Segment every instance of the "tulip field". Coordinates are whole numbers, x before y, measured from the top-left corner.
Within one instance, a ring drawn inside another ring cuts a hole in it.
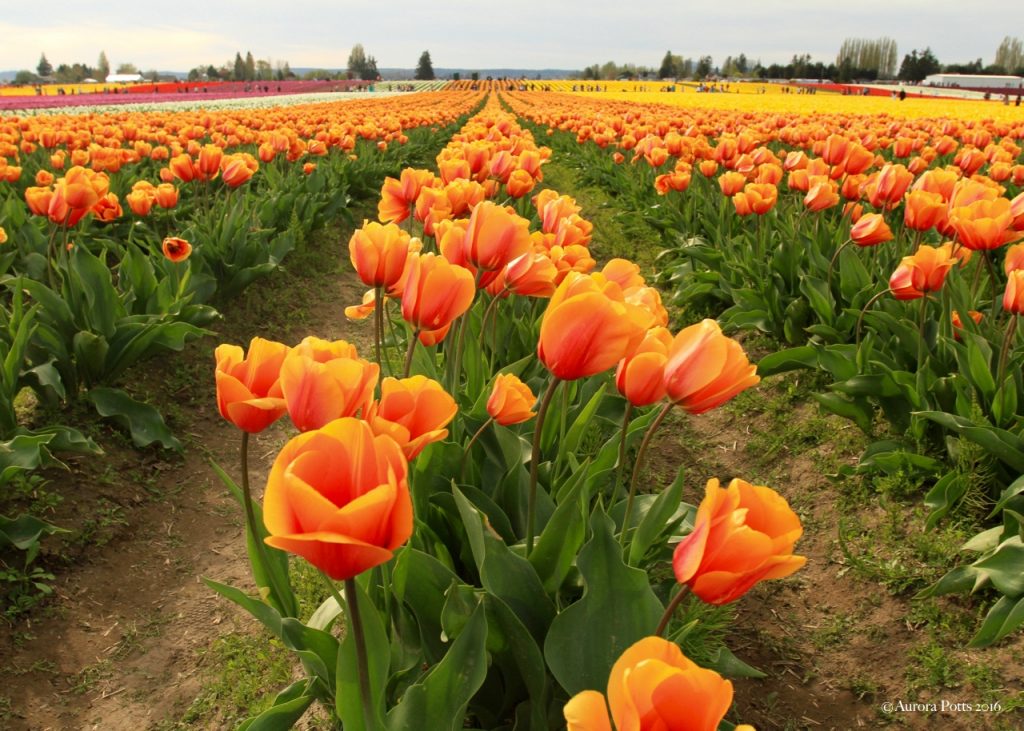
[[[194,107],[183,103],[20,111],[0,97],[0,599],[4,610],[0,727],[18,728],[582,731],[849,728],[1019,728],[1024,707],[1024,332],[1024,112],[984,101],[783,94],[753,83],[718,94],[672,89],[457,82],[415,94],[297,93]]]

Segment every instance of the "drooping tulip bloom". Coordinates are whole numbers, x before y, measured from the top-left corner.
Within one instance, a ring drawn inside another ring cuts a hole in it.
[[[413,511],[407,483],[407,460],[391,437],[375,435],[365,422],[350,417],[331,422],[321,429],[299,435],[286,444],[276,459],[270,473],[264,497],[263,516],[269,536],[265,539],[268,545],[300,556],[335,580],[348,579],[391,559],[394,550],[408,540],[413,528]]]
[[[530,387],[513,374],[498,374],[496,378],[486,406],[488,413],[497,423],[507,426],[524,422],[535,416],[533,408],[537,400]]]
[[[368,286],[390,288],[395,284],[404,272],[411,238],[407,232],[394,223],[364,222],[363,226],[355,231],[349,241],[350,259],[360,279]]]
[[[361,299],[361,303],[358,305],[347,306],[344,311],[346,318],[357,321],[365,319],[375,312],[376,304],[376,293],[375,289],[369,289],[363,295]]]
[[[281,365],[290,349],[283,344],[253,337],[246,355],[240,346],[222,344],[215,350],[217,402],[220,415],[238,428],[249,433],[259,433],[285,413],[286,407],[279,383]]]
[[[717,322],[707,319],[685,328],[676,335],[669,349],[664,374],[667,396],[672,402],[693,414],[703,413],[724,403],[742,391],[757,384],[760,379],[739,343],[723,334]]]
[[[454,417],[457,412],[457,406],[453,398],[437,382],[422,375],[415,375],[405,379],[385,378],[381,381],[381,395],[379,400],[371,404],[366,419],[375,433],[388,435],[398,443],[407,459],[412,460],[429,444],[444,439],[448,433],[446,426]]]
[[[664,368],[672,341],[671,333],[665,327],[657,326],[647,331],[643,340],[634,352],[626,357],[618,364],[615,380],[618,392],[632,404],[639,407],[651,405],[663,399],[665,395]]]
[[[712,479],[707,483],[705,496],[698,508],[693,531],[676,546],[673,557],[673,570],[678,581],[689,586],[694,593],[707,603],[719,605],[738,600],[759,581],[789,576],[807,563],[805,557],[793,555],[793,548],[803,532],[800,520],[784,499],[769,487],[753,485],[739,479],[733,479],[726,488],[720,488],[718,479]]]
[[[177,237],[166,237],[162,243],[162,250],[165,257],[172,262],[177,263],[184,261],[189,257],[192,251],[192,245],[187,240]]]
[[[949,271],[959,260],[952,257],[949,250],[941,247],[921,246],[915,254],[904,258],[890,277],[889,286],[895,297],[901,300],[909,300],[921,298],[927,293],[941,289]]]
[[[851,228],[850,238],[857,245],[863,247],[874,246],[892,240],[894,235],[882,215],[877,213],[869,213],[863,215]]]
[[[558,287],[549,302],[542,319],[538,344],[538,357],[555,376],[563,380],[574,380],[596,374],[611,368],[635,349],[641,342],[647,329],[653,324],[653,316],[643,308],[626,302],[618,283],[570,272]]]
[[[732,684],[714,671],[702,668],[687,658],[675,644],[659,637],[651,636],[639,640],[623,652],[610,671],[606,696],[595,690],[585,690],[572,697],[562,709],[568,731],[612,731],[613,726],[618,731],[715,731],[731,705],[733,694]],[[736,726],[737,731],[753,731],[750,726]]]
[[[467,311],[473,302],[475,291],[473,275],[465,268],[450,263],[443,257],[431,254],[409,256],[401,297],[403,318],[417,330],[437,330],[450,323]]]

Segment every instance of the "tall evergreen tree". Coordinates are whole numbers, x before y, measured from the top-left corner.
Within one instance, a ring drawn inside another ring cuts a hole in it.
[[[37,72],[40,77],[49,77],[53,72],[53,66],[47,59],[43,52],[37,66]]]
[[[435,76],[429,51],[424,51],[420,57],[414,78],[418,80],[434,80]]]
[[[110,73],[110,63],[104,51],[101,51],[97,62],[96,77],[98,80],[103,81]]]
[[[256,67],[254,58],[251,52],[247,52],[244,64],[244,79],[247,81],[252,81],[256,79]]]
[[[233,66],[232,79],[236,81],[240,81],[245,79],[245,64],[239,52],[236,52],[236,55]]]

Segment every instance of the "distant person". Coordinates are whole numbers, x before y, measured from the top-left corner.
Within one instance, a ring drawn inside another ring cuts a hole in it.
[[[907,95],[905,89],[901,88],[899,92],[899,98],[900,102],[905,100]]]

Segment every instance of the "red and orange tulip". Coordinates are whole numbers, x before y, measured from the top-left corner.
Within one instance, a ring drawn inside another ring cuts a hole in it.
[[[259,433],[285,413],[286,407],[280,386],[280,372],[281,366],[290,349],[283,344],[259,338],[252,338],[247,355],[239,346],[222,344],[215,350],[217,402],[220,415],[246,433]]]
[[[760,379],[738,342],[725,336],[715,320],[706,319],[701,322],[685,328],[676,335],[669,349],[664,373],[666,392],[669,400],[692,414],[699,414],[721,405],[742,391],[757,384]]]

